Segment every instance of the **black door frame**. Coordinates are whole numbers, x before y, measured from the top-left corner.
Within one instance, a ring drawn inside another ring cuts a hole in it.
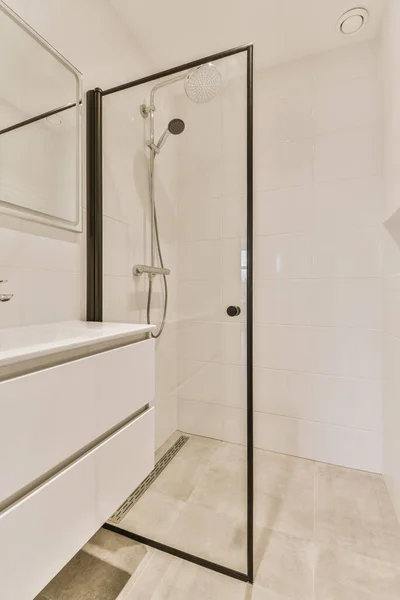
[[[102,166],[103,160],[102,137],[102,101],[103,97],[196,67],[208,62],[222,59],[240,53],[246,53],[247,63],[247,206],[247,282],[246,286],[247,308],[246,322],[247,344],[247,572],[243,573],[136,534],[132,533],[108,523],[104,524],[104,528],[193,563],[245,582],[254,583],[254,430],[253,407],[253,44],[248,44],[199,59],[146,77],[104,90],[97,88],[87,92],[87,290],[87,321],[103,321],[103,177]]]

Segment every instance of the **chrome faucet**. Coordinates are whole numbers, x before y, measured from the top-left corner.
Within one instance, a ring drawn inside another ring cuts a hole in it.
[[[0,302],[7,302],[11,300],[13,298],[14,294],[0,294]],[[9,281],[7,280],[0,280],[0,284],[2,283],[6,283]]]

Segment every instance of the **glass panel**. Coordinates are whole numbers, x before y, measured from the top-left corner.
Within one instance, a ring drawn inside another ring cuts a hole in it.
[[[0,54],[2,58],[2,83],[0,101],[0,212],[14,213],[22,217],[46,222],[70,229],[79,229],[81,220],[80,150],[81,88],[80,74],[49,45],[15,15],[0,6]]]
[[[246,502],[246,429],[247,407],[246,384],[246,283],[247,279],[246,118],[246,53],[223,59],[193,73],[190,80],[180,80],[160,88],[154,95],[156,110],[154,114],[154,195],[163,265],[171,271],[167,276],[168,302],[165,328],[156,341],[156,451],[157,476],[132,501],[132,507],[110,520],[120,527],[200,557],[243,572],[247,571]],[[145,142],[151,138],[150,117],[142,118],[139,108],[144,101],[148,107],[151,88],[163,80],[104,97],[104,320],[146,322],[149,281],[148,275],[132,276],[133,265],[151,265],[151,201],[149,187],[150,151]],[[165,295],[162,276],[156,275],[152,280],[151,322],[157,325],[156,336],[162,321]],[[220,78],[221,83],[214,98],[204,103],[199,101]],[[161,266],[155,238],[156,266]],[[168,124],[175,131],[164,137]]]

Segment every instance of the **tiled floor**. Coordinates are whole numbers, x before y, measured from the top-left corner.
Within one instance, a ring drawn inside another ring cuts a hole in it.
[[[100,531],[40,595],[37,600],[352,600],[400,600],[400,530],[383,481],[379,476],[272,453],[255,450],[256,585],[252,587],[145,547],[110,532]],[[245,570],[246,539],[245,534],[245,451],[243,447],[204,438],[193,436],[119,525],[152,538],[239,570]]]

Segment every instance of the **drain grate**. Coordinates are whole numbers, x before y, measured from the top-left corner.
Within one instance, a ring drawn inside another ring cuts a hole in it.
[[[109,521],[117,524],[121,521],[139,499],[143,495],[171,461],[187,442],[189,440],[189,436],[182,435],[178,439],[171,447],[157,462],[154,468],[144,481],[139,485],[110,518]]]

